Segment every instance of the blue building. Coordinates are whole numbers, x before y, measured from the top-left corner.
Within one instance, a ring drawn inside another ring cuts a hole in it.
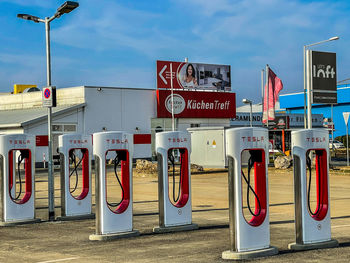
[[[345,123],[343,117],[343,112],[350,112],[350,84],[345,84],[337,86],[337,98],[338,104],[333,104],[333,113],[334,133],[334,137],[346,135],[346,128]],[[304,113],[304,92],[299,93],[285,94],[279,96],[280,106],[281,109],[285,109],[287,113]],[[324,118],[331,119],[331,104],[313,104],[312,107],[312,114],[323,114]]]

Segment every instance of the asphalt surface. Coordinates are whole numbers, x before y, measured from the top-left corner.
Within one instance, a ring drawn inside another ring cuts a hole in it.
[[[199,230],[184,232],[164,234],[152,234],[152,228],[158,225],[157,178],[150,176],[134,176],[134,228],[141,232],[141,236],[137,237],[110,241],[89,241],[89,235],[95,233],[95,220],[63,221],[48,222],[47,197],[47,179],[45,173],[41,173],[36,176],[36,213],[38,218],[43,219],[40,223],[0,228],[1,245],[0,250],[0,262],[140,262],[225,262],[221,258],[221,253],[229,248],[228,207],[228,200],[227,173],[217,173],[192,175],[193,206],[193,222],[199,224]],[[330,173],[330,187],[332,230],[332,237],[338,240],[340,244],[339,248],[317,250],[301,252],[292,252],[288,250],[288,244],[295,241],[293,181],[293,170],[283,171],[277,171],[270,168],[269,172],[271,245],[278,247],[279,255],[250,261],[255,262],[350,262],[350,173]],[[56,216],[60,216],[60,196],[59,173],[55,178],[55,190]],[[112,191],[114,186],[113,177],[109,177],[108,184]]]

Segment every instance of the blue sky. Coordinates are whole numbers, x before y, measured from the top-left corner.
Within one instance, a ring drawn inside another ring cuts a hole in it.
[[[350,78],[350,0],[309,1],[305,0],[128,0],[81,0],[79,8],[51,23],[52,82],[57,88],[85,85],[145,88],[156,88],[156,60],[166,60],[183,61],[186,56],[192,62],[231,65],[232,91],[237,93],[237,101],[239,105],[242,98],[249,98],[256,102],[261,101],[261,70],[268,63],[285,84],[282,93],[298,92],[303,90],[302,63],[302,55],[303,45],[313,43],[334,36],[339,36],[340,40],[317,46],[315,50],[337,52],[338,80]],[[16,18],[16,13],[26,13],[41,17],[51,16],[64,1],[48,0],[0,0],[0,42],[0,92],[8,92],[12,90],[15,83],[28,84],[36,84],[41,88],[46,84],[45,36],[44,25]]]

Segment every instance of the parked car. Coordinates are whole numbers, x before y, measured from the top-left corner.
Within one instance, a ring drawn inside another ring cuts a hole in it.
[[[333,142],[333,149],[338,149],[345,148],[344,144],[342,142],[335,140]],[[329,147],[331,150],[332,146],[332,141],[330,138],[329,143]]]

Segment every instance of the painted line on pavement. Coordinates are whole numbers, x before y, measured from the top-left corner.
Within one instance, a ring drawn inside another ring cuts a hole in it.
[[[59,259],[46,261],[36,262],[39,263],[48,263],[59,262],[71,260],[80,258],[78,257],[73,257],[69,258]]]

